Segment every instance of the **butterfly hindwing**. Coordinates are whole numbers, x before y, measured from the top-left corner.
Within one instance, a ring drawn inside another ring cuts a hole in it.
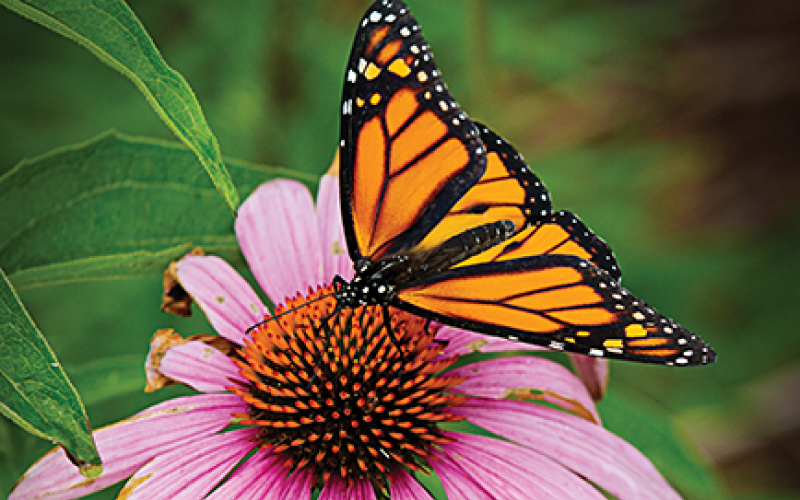
[[[550,196],[544,185],[525,162],[522,156],[515,148],[485,125],[476,122],[482,142],[487,151],[487,169],[479,181],[467,194],[468,198],[482,199],[482,204],[487,207],[487,214],[497,208],[505,208],[504,212],[490,215],[496,221],[502,219],[512,220],[520,230],[537,221],[545,219],[551,214],[551,203]],[[509,209],[514,209],[519,213],[505,212]]]
[[[398,292],[398,306],[402,308],[449,325],[553,348],[584,354],[663,364],[692,365],[713,362],[714,354],[703,341],[625,290],[609,273],[589,262],[573,256],[546,255],[454,268],[427,278]]]
[[[530,169],[521,156],[513,147],[484,125],[476,122],[480,137],[486,151],[486,169],[480,178],[456,203],[427,235],[419,247],[430,248],[455,234],[459,234],[473,227],[502,220],[508,220],[514,222],[518,233],[530,225],[551,216],[551,204],[549,194],[544,185]]]
[[[505,261],[540,255],[571,255],[589,261],[608,272],[614,280],[619,281],[621,273],[611,249],[603,239],[596,235],[573,213],[566,211],[560,211],[519,232],[513,237],[490,249],[475,256],[459,265],[463,267],[483,263]]]
[[[351,257],[355,261],[364,258],[375,260],[385,255],[416,246],[483,174],[486,167],[486,155],[478,131],[449,93],[415,20],[401,2],[376,2],[362,20],[350,58],[344,83],[340,146],[342,165],[341,193],[345,232]]]

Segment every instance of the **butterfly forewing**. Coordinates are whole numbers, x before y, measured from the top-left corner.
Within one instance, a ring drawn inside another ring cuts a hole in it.
[[[388,254],[415,247],[482,175],[486,166],[486,154],[477,129],[461,110],[446,88],[416,21],[401,2],[376,2],[362,20],[349,62],[344,85],[340,144],[343,169],[341,189],[345,232],[351,257],[356,261],[362,258],[374,260]]]

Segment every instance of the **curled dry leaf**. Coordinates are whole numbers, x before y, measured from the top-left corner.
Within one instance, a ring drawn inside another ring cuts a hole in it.
[[[172,329],[161,329],[156,331],[151,340],[151,350],[145,363],[146,381],[145,392],[153,392],[166,386],[178,383],[176,380],[162,373],[160,369],[161,363],[169,349],[185,344],[191,341],[198,341],[208,345],[228,356],[233,356],[236,346],[230,341],[215,334],[199,334],[184,338]]]
[[[178,259],[170,262],[165,271],[163,279],[164,291],[162,298],[162,302],[161,311],[168,312],[183,317],[187,317],[191,316],[191,309],[192,299],[183,287],[179,283],[177,277],[177,267]],[[195,247],[188,255],[202,256],[206,255],[200,247]]]
[[[146,381],[145,392],[153,392],[163,387],[175,384],[176,381],[162,374],[159,369],[163,358],[168,350],[173,347],[188,342],[188,340],[182,337],[172,329],[158,329],[151,339],[151,346],[150,353],[145,363]]]

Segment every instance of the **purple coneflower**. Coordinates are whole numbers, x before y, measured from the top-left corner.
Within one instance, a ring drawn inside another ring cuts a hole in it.
[[[9,499],[64,499],[81,497],[130,477],[120,499],[309,499],[316,490],[320,500],[393,498],[403,500],[432,498],[416,477],[435,471],[449,499],[605,499],[602,489],[623,500],[680,498],[647,459],[629,444],[603,428],[586,385],[560,364],[535,356],[514,356],[486,359],[452,368],[460,356],[474,352],[529,350],[533,347],[430,323],[404,312],[390,309],[391,330],[386,330],[380,306],[335,311],[330,282],[334,275],[352,278],[352,265],[346,255],[338,206],[338,181],[333,175],[322,178],[316,211],[308,189],[294,181],[278,180],[262,185],[242,206],[235,228],[250,269],[268,296],[278,304],[275,320],[263,322],[270,313],[249,285],[232,267],[218,257],[189,255],[173,268],[179,284],[202,309],[220,336],[183,339],[168,330],[156,334],[147,368],[150,388],[179,381],[203,393],[163,402],[119,423],[95,431],[95,439],[104,463],[104,473],[96,479],[83,478],[59,448],[49,453],[27,471]],[[496,438],[470,433],[476,426],[491,432]],[[589,385],[600,392],[602,376]]]

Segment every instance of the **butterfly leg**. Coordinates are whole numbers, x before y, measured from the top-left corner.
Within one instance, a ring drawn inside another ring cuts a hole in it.
[[[389,335],[391,341],[393,345],[397,348],[400,353],[402,359],[403,350],[395,335],[394,331],[391,324],[391,316],[389,310],[388,305],[382,305],[383,326],[386,330]],[[403,364],[402,361],[398,370],[398,378],[402,380],[402,376],[403,372],[402,370]]]

